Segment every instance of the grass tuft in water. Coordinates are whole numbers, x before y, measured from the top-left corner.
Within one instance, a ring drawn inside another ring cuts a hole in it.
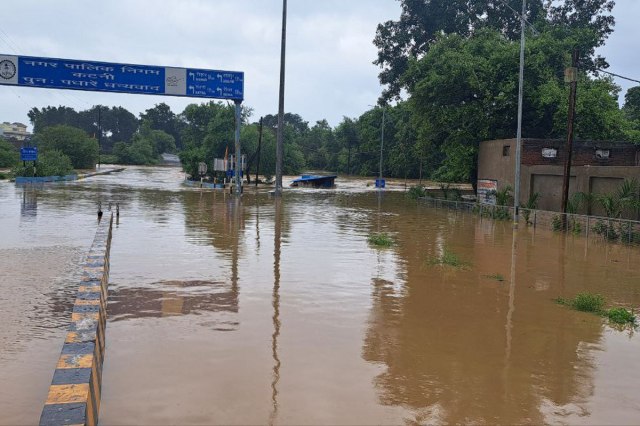
[[[574,309],[583,312],[601,313],[606,300],[601,295],[588,293],[580,293],[573,299],[556,298],[556,303],[573,308]]]
[[[572,303],[572,307],[577,310],[582,312],[586,312],[601,313],[605,303],[604,299],[601,295],[588,293],[580,293],[573,299]]]
[[[381,233],[377,234],[370,234],[368,237],[368,242],[373,245],[379,247],[391,247],[394,243],[393,239],[387,234]]]
[[[468,266],[468,263],[461,260],[457,254],[447,249],[444,249],[443,253],[440,257],[432,258],[430,263],[434,265],[439,265],[448,266],[456,268],[462,268]]]
[[[497,274],[490,275],[486,275],[485,277],[491,279],[501,282],[505,281],[505,279],[503,275],[499,273],[495,273]]]
[[[628,310],[625,308],[617,307],[619,308],[613,308],[609,309],[604,313],[607,318],[611,321],[617,324],[636,324],[636,318],[633,312]]]
[[[556,303],[573,308],[573,309],[584,312],[591,312],[606,317],[613,323],[622,325],[627,324],[636,325],[637,321],[634,312],[621,307],[612,308],[604,310],[605,300],[601,295],[588,293],[580,293],[573,299],[556,298]]]

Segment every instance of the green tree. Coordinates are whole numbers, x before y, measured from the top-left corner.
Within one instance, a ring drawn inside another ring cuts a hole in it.
[[[169,106],[165,103],[160,103],[140,114],[140,120],[149,122],[152,130],[160,130],[170,135],[174,138],[175,144],[178,149],[182,149],[181,132],[184,126],[184,124],[175,113],[172,112]]]
[[[405,76],[411,96],[409,102],[416,128],[418,143],[430,146],[433,152],[431,161],[436,167],[435,177],[447,180],[474,180],[477,149],[480,141],[515,137],[516,124],[518,79],[517,72],[519,43],[508,40],[497,31],[483,30],[470,39],[456,35],[442,36],[422,59],[413,61]],[[559,75],[569,61],[568,55],[576,39],[558,37],[559,30],[552,29],[531,40],[527,47],[523,119],[523,136],[528,137],[562,137],[566,132],[568,89]],[[582,72],[578,94],[576,134],[582,139],[619,139],[625,135],[625,121],[616,102],[618,88],[607,78],[591,78]]]
[[[397,21],[391,20],[378,25],[374,42],[378,50],[378,57],[374,63],[382,69],[379,75],[380,82],[386,86],[381,98],[385,100],[400,97],[401,89],[406,89],[409,82],[404,78],[409,69],[411,60],[416,60],[427,54],[433,45],[444,35],[458,35],[463,38],[470,38],[487,28],[497,31],[508,40],[515,40],[519,38],[520,24],[518,15],[521,8],[521,0],[488,1],[480,0],[399,0],[402,8],[401,16]],[[603,45],[609,34],[613,31],[614,19],[610,14],[614,6],[614,2],[610,0],[569,0],[553,1],[533,0],[528,2],[527,19],[541,28],[552,27],[574,37],[583,55],[582,66],[591,69],[608,66],[602,57],[594,57],[595,49]]]
[[[0,167],[11,167],[15,165],[19,160],[19,154],[13,145],[4,139],[0,137]]]
[[[48,106],[41,109],[34,107],[28,112],[28,116],[36,134],[48,127],[60,125],[64,125],[82,128],[82,121],[79,113],[72,108],[63,106],[56,107]]]
[[[95,167],[98,157],[98,144],[96,139],[90,138],[83,130],[73,127],[65,125],[58,125],[45,128],[34,136],[34,140],[41,153],[45,153],[48,151],[59,150],[70,158],[74,168],[79,169],[89,169]]]

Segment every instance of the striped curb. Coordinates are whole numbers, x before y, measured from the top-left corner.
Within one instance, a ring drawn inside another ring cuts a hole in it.
[[[92,426],[97,424],[99,414],[103,363],[105,351],[106,306],[108,293],[109,261],[112,232],[113,215],[100,221],[92,246],[83,265],[83,275],[79,284],[77,295],[72,311],[71,321],[40,420],[40,426],[67,425],[85,425]]]

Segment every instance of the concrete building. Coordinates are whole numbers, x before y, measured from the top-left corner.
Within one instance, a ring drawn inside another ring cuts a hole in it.
[[[614,192],[625,179],[634,178],[640,179],[640,146],[625,142],[575,141],[574,146],[569,191],[570,195],[576,192],[602,194]],[[521,163],[521,204],[527,201],[532,193],[540,193],[538,208],[543,210],[560,211],[561,207],[563,177],[565,158],[565,140],[523,139]],[[478,160],[478,172],[479,188],[482,181],[495,182],[497,189],[501,189],[508,185],[514,188],[515,174],[515,161],[516,139],[484,141],[480,145]],[[580,213],[598,215],[604,215],[602,208],[595,203],[590,210],[584,207]]]
[[[12,139],[18,141],[23,141],[31,137],[31,133],[27,132],[27,126],[21,123],[16,122],[12,123],[6,122],[0,123],[0,136],[6,139]]]

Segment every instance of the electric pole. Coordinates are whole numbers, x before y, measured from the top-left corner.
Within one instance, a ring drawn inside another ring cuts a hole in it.
[[[285,73],[286,37],[287,2],[288,0],[283,0],[282,34],[281,47],[281,60],[280,79],[279,98],[278,121],[277,135],[276,156],[276,178],[274,195],[279,197],[282,193],[283,187],[282,181],[283,165],[283,142],[284,120],[284,107],[285,85]]]
[[[260,160],[261,150],[263,126],[263,117],[260,118],[259,127],[259,137],[257,153],[256,177],[255,182],[255,186],[257,187],[258,186],[259,174]]]
[[[578,73],[577,64],[579,56],[579,51],[575,47],[572,57],[572,67],[565,70],[565,82],[570,83],[570,92],[568,114],[568,123],[564,170],[563,183],[562,203],[561,208],[563,213],[567,213],[567,206],[568,202],[570,177],[572,158],[572,148],[574,137],[575,111],[576,102],[577,84]],[[563,216],[563,224],[566,224],[566,216]]]

